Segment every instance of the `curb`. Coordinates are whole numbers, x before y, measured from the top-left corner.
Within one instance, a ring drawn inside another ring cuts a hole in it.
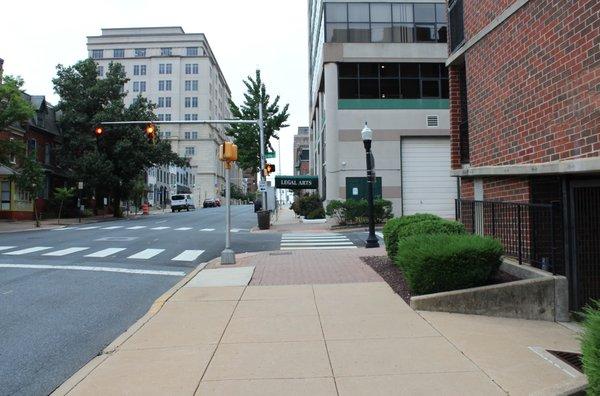
[[[62,395],[66,395],[70,392],[123,344],[138,331],[159,312],[168,300],[191,280],[195,276],[209,264],[218,259],[218,258],[202,263],[184,277],[175,285],[154,301],[147,312],[124,332],[120,335],[107,346],[95,357],[49,394],[55,396]]]

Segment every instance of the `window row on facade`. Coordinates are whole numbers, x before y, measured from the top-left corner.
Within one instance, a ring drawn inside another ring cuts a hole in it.
[[[446,7],[444,3],[336,3],[328,2],[325,8],[325,21],[326,41],[343,43],[350,42],[410,43],[417,42],[438,42],[443,43],[447,41],[447,18]]]
[[[110,50],[96,49],[92,50],[91,57],[94,59],[103,59],[111,57],[106,55],[112,55],[112,58],[139,57],[145,57],[150,56],[149,52],[146,48],[124,49],[114,49]],[[201,47],[194,47],[176,48],[175,50],[171,47],[163,47],[156,50],[154,55],[167,56],[199,56],[199,54],[204,55],[204,51],[199,48]]]
[[[339,99],[407,99],[440,98],[445,99],[449,97],[447,68],[442,63],[339,63],[338,68]]]
[[[186,75],[195,75],[199,74],[199,64],[185,64],[185,68],[184,71]],[[147,75],[147,65],[133,65],[133,76]],[[159,74],[172,74],[173,66],[171,63],[160,63],[159,66]],[[98,64],[97,70],[100,77],[104,77],[105,70],[104,66]]]

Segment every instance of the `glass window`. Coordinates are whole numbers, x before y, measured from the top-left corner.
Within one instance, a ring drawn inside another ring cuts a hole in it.
[[[436,22],[436,11],[435,4],[414,4],[414,18],[416,22]]]
[[[339,79],[339,97],[342,99],[356,99],[360,98],[359,94],[358,85],[358,79]]]
[[[166,108],[170,108],[171,106],[171,97],[165,97],[165,106]]]
[[[402,78],[411,77],[417,78],[420,76],[419,71],[419,64],[417,63],[404,63],[400,65],[400,74]]]
[[[165,89],[165,80],[159,80],[158,89],[160,91],[164,91]]]
[[[380,98],[385,99],[395,99],[400,97],[400,86],[398,78],[387,78],[380,80]]]
[[[140,65],[140,75],[146,75],[146,71],[147,69],[146,65]]]
[[[192,132],[191,133],[191,139],[196,140],[198,139],[198,132],[194,131]]]
[[[370,29],[369,23],[348,23],[348,42],[370,42]]]
[[[442,79],[440,80],[441,90],[441,97],[445,99],[448,99],[449,97],[449,86],[448,79]]]
[[[125,49],[114,49],[113,52],[113,57],[116,58],[124,58]]]
[[[139,92],[139,82],[133,82],[133,92]]]
[[[443,23],[447,22],[447,9],[445,4],[436,4],[436,21],[439,22]]]
[[[190,140],[191,138],[191,132],[186,131],[185,133],[184,131],[184,139],[186,140]]]
[[[326,26],[327,33],[326,36],[326,42],[337,42],[339,43],[348,42],[348,36],[347,23],[327,23]]]
[[[348,22],[370,22],[369,11],[369,3],[348,3]]]
[[[165,90],[167,91],[171,91],[172,89],[172,81],[170,80],[166,80],[165,83]]]
[[[347,7],[346,3],[326,3],[326,22],[347,22]]]
[[[371,78],[367,79],[359,79],[359,93],[361,99],[374,99],[379,98],[379,80],[375,78]]]
[[[189,56],[198,56],[198,47],[187,47],[186,50],[186,55]]]
[[[356,63],[340,63],[338,66],[338,71],[339,77],[346,78],[357,78],[358,76],[358,64]]]
[[[194,156],[195,154],[195,147],[185,147],[185,156]]]
[[[133,74],[135,75],[139,75],[140,73],[140,69],[139,65],[134,65],[133,70]]]
[[[159,97],[158,100],[157,108],[161,108],[165,107],[165,98],[163,97]]]
[[[395,63],[387,63],[383,64],[380,64],[379,68],[380,70],[380,74],[381,78],[398,78],[399,76],[399,65]]]
[[[146,83],[145,81],[141,81],[140,84],[140,92],[145,92],[146,90]]]
[[[440,93],[439,80],[423,80],[422,83],[422,97],[427,98],[436,98],[440,97]]]
[[[371,3],[370,8],[371,22],[392,22],[392,13],[391,4]]]
[[[95,59],[102,59],[103,57],[103,50],[92,50],[92,58]]]
[[[388,43],[393,41],[392,23],[371,23],[371,42],[379,42]]]
[[[170,114],[165,114],[165,121],[171,121],[172,119],[172,115]]]
[[[191,114],[185,114],[184,116],[184,120],[186,121],[190,121],[191,119]]]
[[[138,48],[134,50],[134,56],[137,57],[145,57],[146,55],[146,49],[144,48]]]
[[[413,4],[392,4],[392,10],[393,22],[411,23],[414,21],[413,14]]]
[[[376,63],[360,63],[359,66],[359,77],[362,78],[378,78],[379,76],[379,65]]]
[[[425,63],[420,65],[421,73],[421,77],[426,78],[438,78],[439,76],[439,64],[435,63]]]
[[[433,42],[437,41],[435,31],[435,25],[423,25],[419,24],[415,26],[416,37],[416,41],[421,42]]]
[[[394,42],[403,43],[410,43],[414,42],[414,26],[411,24],[393,24],[393,38]]]
[[[171,56],[172,54],[172,48],[168,47],[164,47],[166,48],[161,48],[161,56]]]
[[[437,29],[437,42],[442,43],[446,43],[447,41],[447,27],[446,25],[438,24],[436,25]]]
[[[420,98],[420,83],[419,79],[401,79],[401,98],[405,99],[416,98]]]
[[[103,75],[104,77],[104,66],[98,66],[97,68],[98,76],[102,77]]]
[[[172,64],[168,63],[167,65],[166,63],[166,73],[164,74],[172,74]]]
[[[159,74],[165,74],[165,66],[167,65],[163,64],[159,64]]]

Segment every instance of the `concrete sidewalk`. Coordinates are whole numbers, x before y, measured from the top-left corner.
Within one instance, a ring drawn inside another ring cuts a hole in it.
[[[382,249],[357,249],[350,251],[318,251],[267,252],[239,257],[236,267],[220,267],[215,261],[197,275],[206,278],[210,271],[220,274],[247,268],[238,286],[194,287],[207,282],[189,281],[166,296],[162,308],[156,309],[56,391],[60,395],[130,394],[185,395],[410,395],[418,394],[471,395],[527,394],[576,380],[567,370],[537,354],[530,347],[578,351],[577,334],[561,325],[554,323],[438,313],[415,312],[369,267],[360,260],[361,255],[384,254]],[[228,285],[236,277],[227,276]]]

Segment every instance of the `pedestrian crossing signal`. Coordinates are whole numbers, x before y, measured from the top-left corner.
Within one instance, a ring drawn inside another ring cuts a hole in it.
[[[265,166],[264,170],[265,176],[269,176],[270,174],[275,172],[275,168],[276,169],[274,164],[270,164],[266,163]]]
[[[219,153],[219,158],[221,161],[228,162],[233,162],[238,160],[238,157],[237,146],[231,142],[225,142],[220,146]]]
[[[104,128],[101,126],[99,125],[94,127],[94,134],[97,136],[99,136],[103,134],[104,132]]]
[[[154,124],[150,123],[145,126],[145,132],[147,136],[150,141],[154,141],[156,137],[156,128]]]

